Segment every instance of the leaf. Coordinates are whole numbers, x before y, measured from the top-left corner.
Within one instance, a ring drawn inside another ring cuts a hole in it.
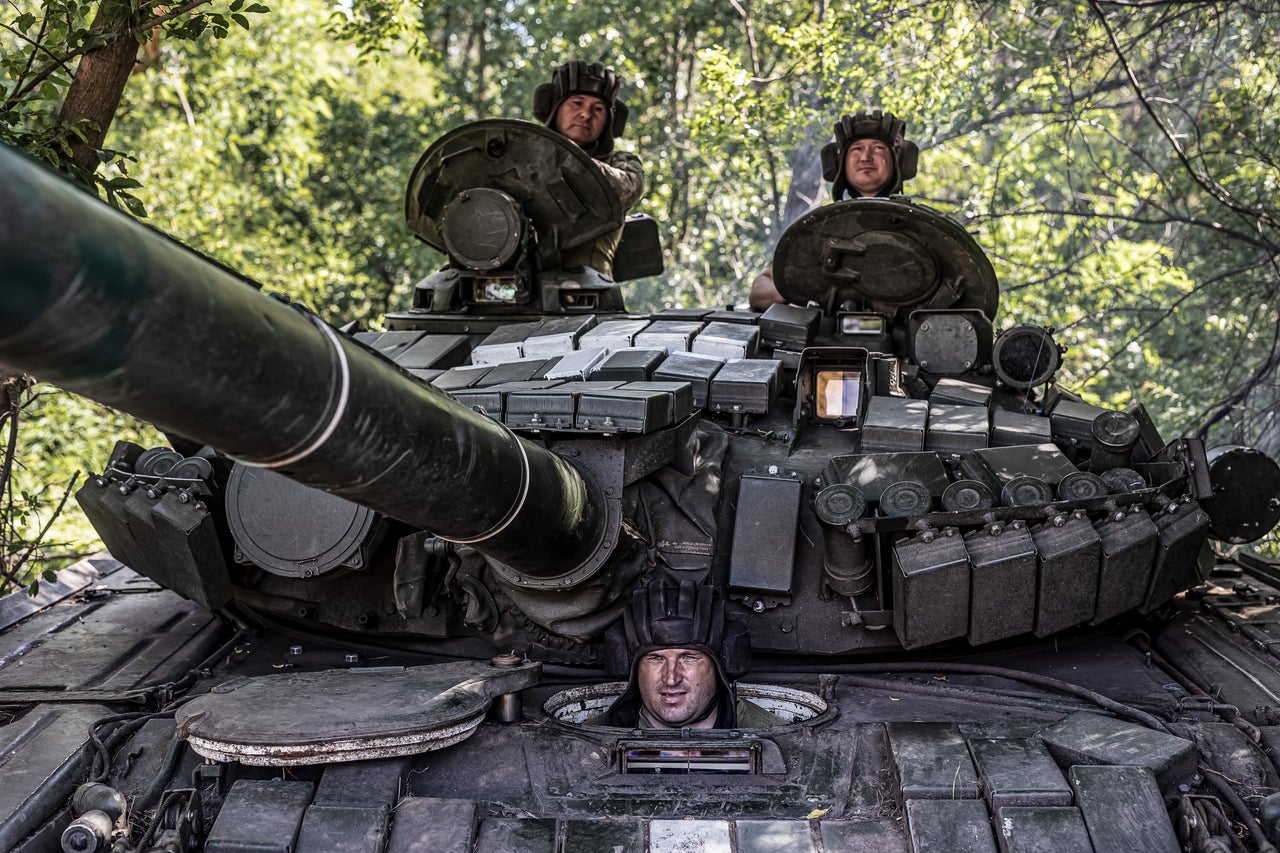
[[[250,29],[250,25],[248,20],[243,14],[232,14],[230,18],[246,30]]]
[[[830,812],[830,807],[820,809],[816,808],[810,811],[806,816],[806,820],[816,820],[822,818]]]
[[[140,218],[147,218],[147,212],[144,204],[137,198],[131,194],[122,192],[118,194],[119,199],[130,213]]]

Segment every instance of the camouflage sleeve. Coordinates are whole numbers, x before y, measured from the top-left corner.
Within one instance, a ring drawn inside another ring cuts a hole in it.
[[[630,209],[642,196],[644,189],[644,175],[642,163],[636,155],[629,153],[616,151],[594,161],[617,196],[622,206],[624,212]]]

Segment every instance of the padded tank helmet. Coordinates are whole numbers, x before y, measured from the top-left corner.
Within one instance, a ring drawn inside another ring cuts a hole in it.
[[[636,666],[643,655],[655,650],[676,648],[700,651],[712,658],[717,673],[719,712],[717,719],[722,728],[736,725],[736,700],[732,682],[750,668],[750,641],[746,625],[725,617],[724,602],[716,588],[686,580],[678,583],[656,580],[634,592],[623,613],[623,619],[612,626],[606,634],[606,664],[611,675],[628,677],[626,689],[610,708],[606,718],[608,725],[629,727],[634,725],[641,705]]]
[[[889,183],[878,195],[885,196],[902,192],[903,183],[916,175],[919,155],[918,145],[905,139],[905,122],[892,114],[876,110],[870,113],[861,112],[853,115],[844,115],[834,126],[835,141],[824,146],[821,153],[824,179],[832,182],[832,196],[834,201],[840,201],[846,194],[855,197],[848,184],[844,167],[845,158],[850,145],[857,140],[871,138],[884,142],[891,150],[895,171]]]
[[[625,103],[617,97],[622,82],[613,70],[601,64],[573,60],[553,69],[551,82],[538,85],[533,92],[533,114],[536,120],[552,128],[557,110],[567,98],[575,94],[587,94],[601,98],[607,106],[609,116],[604,129],[590,153],[597,157],[613,151],[613,140],[623,134],[629,111]]]

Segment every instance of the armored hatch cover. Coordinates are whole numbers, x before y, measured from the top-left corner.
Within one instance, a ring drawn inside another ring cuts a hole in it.
[[[540,679],[541,663],[525,661],[502,667],[482,660],[410,667],[375,667],[235,678],[184,705],[175,715],[178,736],[187,740],[196,751],[210,760],[264,766],[322,764],[417,754],[440,749],[467,739],[481,722],[494,697],[531,688]]]
[[[998,309],[999,289],[994,269],[974,239],[961,225],[935,210],[902,199],[856,199],[820,207],[800,218],[782,235],[775,253],[773,267],[776,288],[790,303],[803,304],[811,301],[829,308],[853,296],[895,308],[919,307],[981,310],[986,317],[993,320]]]
[[[483,188],[503,191],[519,203],[544,242],[552,239],[563,251],[620,228],[625,216],[617,197],[585,151],[557,132],[531,122],[501,119],[472,122],[440,137],[425,151],[412,171],[405,201],[405,215],[410,231],[436,249],[447,252],[441,221],[447,207],[465,191]]]

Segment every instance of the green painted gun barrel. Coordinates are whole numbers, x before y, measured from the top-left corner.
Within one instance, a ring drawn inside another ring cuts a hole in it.
[[[452,401],[307,313],[265,295],[237,275],[98,200],[11,149],[0,147],[0,362],[253,464],[269,467],[293,479],[352,500],[452,541],[468,543],[489,557],[533,576],[555,576],[590,559],[606,536],[607,516],[601,499],[579,472],[555,454],[517,437],[500,424]]]

